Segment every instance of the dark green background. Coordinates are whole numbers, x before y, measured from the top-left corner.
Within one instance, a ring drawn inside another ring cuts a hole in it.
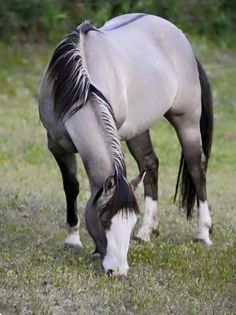
[[[203,35],[210,39],[219,43],[225,43],[229,46],[235,46],[236,20],[236,1],[226,0],[140,0],[111,0],[107,1],[77,0],[1,0],[0,15],[0,38],[5,41],[39,41],[46,40],[52,42],[58,41],[62,36],[86,19],[99,26],[112,17],[121,14],[132,12],[145,12],[155,14],[168,19],[181,28],[187,33],[191,35]]]

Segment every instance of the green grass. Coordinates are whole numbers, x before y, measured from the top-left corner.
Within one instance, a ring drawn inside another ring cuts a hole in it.
[[[84,221],[84,208],[89,195],[89,186],[80,160],[78,159],[81,193],[79,199],[79,208],[81,215],[81,237],[84,247],[81,258],[62,247],[65,236],[65,203],[59,171],[52,157],[46,147],[45,131],[39,121],[37,107],[37,92],[41,75],[53,48],[47,46],[29,45],[9,47],[0,43],[0,314],[7,314],[199,314],[235,314],[235,233],[236,135],[236,57],[235,52],[220,49],[207,42],[194,39],[195,50],[206,68],[213,87],[215,103],[215,133],[208,177],[208,192],[213,211],[214,231],[212,237],[214,245],[209,249],[191,242],[196,226],[196,217],[188,224],[183,212],[172,204],[180,151],[176,136],[170,125],[163,120],[152,129],[153,142],[160,159],[160,238],[153,237],[152,243],[145,245],[132,242],[128,257],[130,269],[127,279],[109,279],[105,277],[98,262],[91,262],[89,256],[93,249],[93,244],[86,231]],[[129,179],[137,174],[137,167],[125,148]],[[137,195],[140,206],[143,198],[142,189],[138,189]]]

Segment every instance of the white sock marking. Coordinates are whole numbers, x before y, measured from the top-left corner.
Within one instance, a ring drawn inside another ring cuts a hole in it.
[[[67,229],[68,233],[67,231],[68,234],[65,240],[65,244],[74,247],[81,247],[82,249],[82,244],[79,235],[79,223],[77,226],[71,227],[68,225]]]
[[[209,236],[209,229],[211,228],[212,222],[209,210],[207,201],[202,202],[202,201],[199,202],[198,217],[198,223],[197,234],[196,238],[200,240],[203,240],[207,245],[211,245],[212,243]]]
[[[145,199],[145,210],[142,224],[137,234],[137,237],[147,242],[151,241],[150,240],[150,236],[153,230],[157,230],[158,228],[158,218],[157,205],[157,201],[148,196],[146,196]]]

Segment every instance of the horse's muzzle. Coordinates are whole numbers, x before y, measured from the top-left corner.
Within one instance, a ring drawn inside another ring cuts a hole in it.
[[[122,277],[126,277],[128,272],[128,269],[126,272],[122,272],[122,273],[118,271],[116,271],[109,269],[106,273],[107,276],[110,277],[117,277],[115,278]]]

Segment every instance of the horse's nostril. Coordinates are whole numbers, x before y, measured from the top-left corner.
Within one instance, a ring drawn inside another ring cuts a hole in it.
[[[112,276],[113,270],[109,269],[107,272],[107,276],[109,277]]]

